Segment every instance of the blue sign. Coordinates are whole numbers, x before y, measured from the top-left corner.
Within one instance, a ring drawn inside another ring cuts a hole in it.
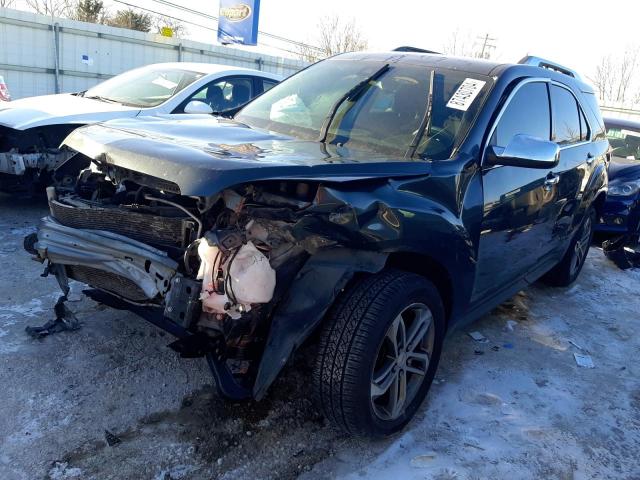
[[[220,5],[218,27],[218,41],[223,44],[237,43],[247,45],[257,45],[259,13],[260,0],[220,0]]]

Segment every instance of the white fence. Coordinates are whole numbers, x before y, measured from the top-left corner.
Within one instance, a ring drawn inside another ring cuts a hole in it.
[[[601,110],[604,117],[608,117],[625,119],[629,120],[640,121],[640,110],[635,109],[612,106],[601,105]]]
[[[132,68],[152,63],[177,61],[214,63],[251,68],[287,75],[294,73],[307,65],[303,61],[250,52],[233,48],[212,45],[186,40],[163,37],[159,35],[118,28],[44,16],[0,7],[0,76],[4,76],[13,99],[62,92],[82,91],[105,79]]]

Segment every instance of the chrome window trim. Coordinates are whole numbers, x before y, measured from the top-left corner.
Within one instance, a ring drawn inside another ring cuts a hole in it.
[[[510,93],[500,110],[490,129],[487,137],[485,138],[481,152],[481,167],[484,166],[485,156],[489,142],[495,131],[506,109],[509,105],[513,98],[522,87],[530,83],[544,83],[548,85],[555,85],[561,88],[568,90],[572,95],[576,101],[586,121],[589,128],[589,136],[588,140],[578,142],[566,145],[559,145],[561,151],[566,149],[583,145],[592,142],[593,129],[586,114],[583,106],[570,87],[558,81],[543,77],[530,77],[519,82]],[[554,130],[553,119],[553,108],[551,100],[551,93],[550,88],[547,88],[547,92],[549,104],[550,125],[552,134]],[[500,167],[500,165],[489,167],[492,168]]]

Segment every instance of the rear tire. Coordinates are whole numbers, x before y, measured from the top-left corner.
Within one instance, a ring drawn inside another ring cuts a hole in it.
[[[426,396],[436,371],[441,352],[445,328],[444,308],[438,291],[432,283],[419,275],[393,270],[389,270],[359,280],[337,300],[329,314],[321,335],[313,378],[316,405],[332,423],[349,434],[373,437],[387,436],[398,431],[408,423]]]
[[[586,213],[581,226],[571,243],[563,258],[555,267],[542,277],[542,281],[552,286],[565,287],[570,285],[576,280],[582,269],[586,260],[590,246],[593,240],[595,221],[596,223],[596,214],[595,210],[592,206]]]

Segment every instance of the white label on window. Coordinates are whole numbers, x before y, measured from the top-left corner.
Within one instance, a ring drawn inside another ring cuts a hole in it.
[[[466,111],[475,99],[486,82],[470,78],[466,78],[449,100],[446,107],[459,110]]]

